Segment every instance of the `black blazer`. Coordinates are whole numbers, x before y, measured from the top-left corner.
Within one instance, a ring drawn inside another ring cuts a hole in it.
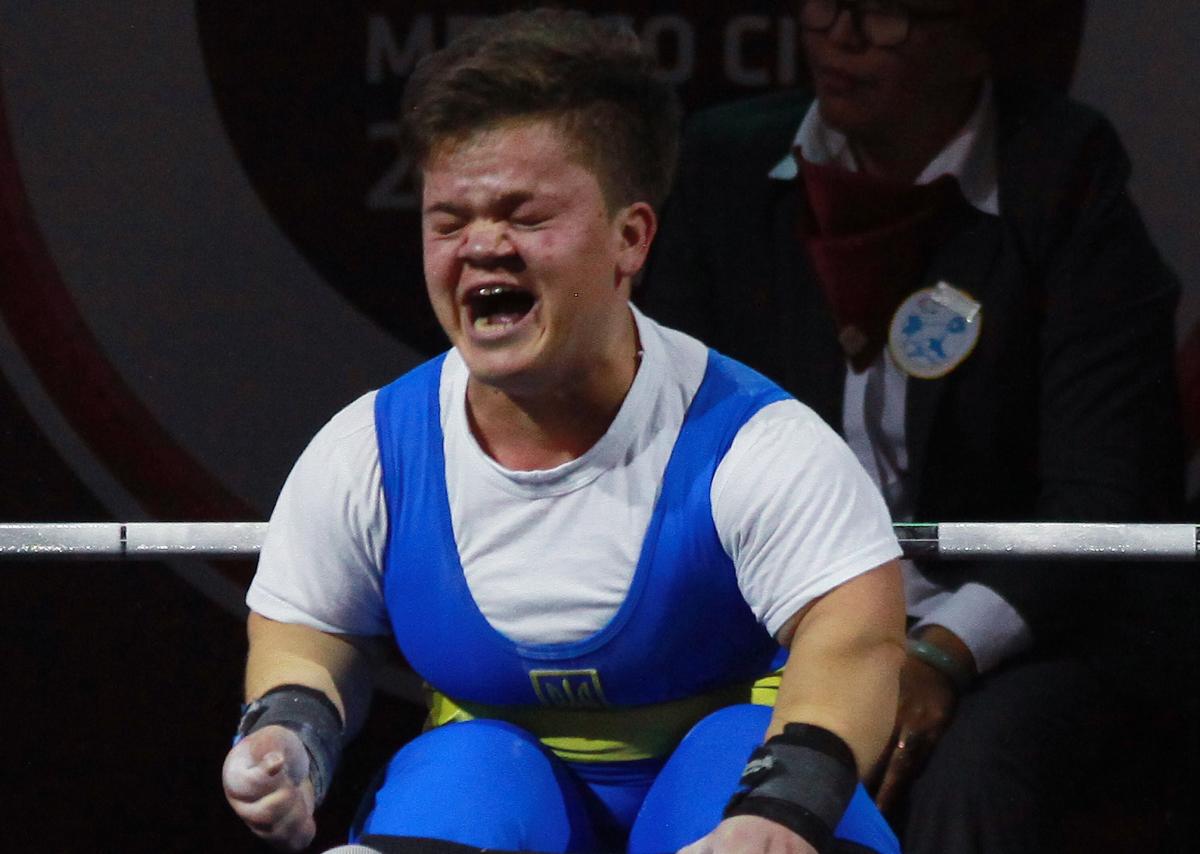
[[[945,280],[974,296],[984,307],[980,341],[966,361],[941,380],[910,379],[905,425],[917,521],[1093,520],[1133,521],[1162,519],[1180,491],[1183,470],[1173,371],[1173,318],[1179,286],[1154,249],[1126,191],[1129,163],[1112,127],[1094,111],[1056,95],[997,88],[999,218],[971,210],[931,262],[921,287]],[[634,297],[647,313],[770,375],[839,430],[846,363],[824,298],[794,233],[800,196],[794,183],[768,179],[768,170],[786,154],[811,98],[791,91],[698,113],[685,135],[681,166],[647,272]],[[1002,562],[941,562],[922,569],[951,588],[974,579],[1004,595],[1043,638],[1076,624],[1064,617],[1115,604],[1092,595],[1107,590],[1096,567]]]

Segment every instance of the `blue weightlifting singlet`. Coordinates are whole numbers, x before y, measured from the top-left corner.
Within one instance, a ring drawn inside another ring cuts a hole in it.
[[[710,487],[714,472],[742,425],[765,405],[789,397],[780,387],[746,367],[710,350],[705,376],[690,406],[665,471],[661,491],[649,523],[627,597],[608,624],[590,637],[570,643],[532,644],[515,642],[494,629],[479,610],[468,588],[454,538],[445,481],[439,393],[444,354],[416,368],[378,392],[375,412],[388,524],[382,589],[395,637],[408,662],[433,688],[456,701],[499,707],[606,708],[666,703],[753,680],[769,670],[779,648],[755,617],[739,591],[732,563],[722,548],[711,516]],[[605,572],[601,565],[585,571]]]
[[[393,632],[410,665],[435,689],[432,723],[467,720],[424,733],[398,752],[364,805],[364,818],[351,837],[440,839],[492,850],[581,851],[626,850],[638,854],[678,850],[717,825],[746,758],[767,727],[770,710],[746,704],[749,684],[778,664],[779,647],[757,621],[738,589],[734,567],[719,542],[709,501],[712,477],[740,428],[765,405],[788,396],[756,372],[710,351],[704,379],[690,405],[666,468],[627,596],[607,625],[588,638],[567,644],[517,644],[490,626],[470,594],[454,539],[445,479],[439,392],[444,355],[423,365],[378,392],[376,418],[388,527],[384,558],[383,591]],[[837,836],[886,854],[899,854],[895,838],[861,786],[837,830]],[[453,714],[438,714],[439,696],[448,698]]]

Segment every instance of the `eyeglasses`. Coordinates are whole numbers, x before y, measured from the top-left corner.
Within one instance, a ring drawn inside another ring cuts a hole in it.
[[[843,10],[848,11],[857,31],[872,45],[878,47],[895,47],[907,41],[913,21],[949,19],[960,17],[962,12],[955,10],[926,10],[914,9],[893,0],[801,0],[799,18],[800,27],[815,32],[825,32],[832,28]]]

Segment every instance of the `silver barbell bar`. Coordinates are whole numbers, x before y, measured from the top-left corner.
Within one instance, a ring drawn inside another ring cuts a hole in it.
[[[931,559],[1080,560],[1194,561],[1200,558],[1200,526],[1189,523],[1139,523],[955,522],[951,523],[904,523],[893,526],[906,557]],[[266,522],[174,522],[108,523],[0,523],[0,559],[67,559],[80,558],[153,559],[184,556],[214,558],[253,557],[259,553],[268,528]]]
[[[254,557],[260,551],[267,529],[266,522],[146,522],[142,523],[32,523],[0,524],[0,558],[103,558],[152,559],[168,557]]]

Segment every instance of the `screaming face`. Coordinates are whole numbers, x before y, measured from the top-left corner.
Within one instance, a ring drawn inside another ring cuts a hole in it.
[[[472,379],[513,394],[540,393],[575,381],[603,364],[632,322],[627,304],[630,278],[643,263],[654,216],[641,202],[612,213],[595,174],[573,157],[558,127],[550,120],[525,120],[488,128],[465,138],[444,141],[433,149],[424,170],[422,224],[425,273],[430,300],[442,327],[467,364]]]

